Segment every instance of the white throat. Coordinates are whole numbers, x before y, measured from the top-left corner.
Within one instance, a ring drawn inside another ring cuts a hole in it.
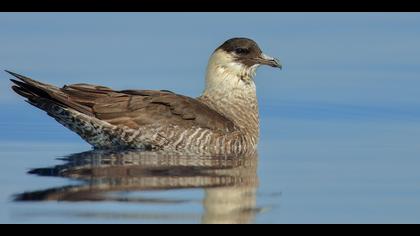
[[[255,85],[254,78],[258,64],[250,68],[245,66],[242,64],[235,61],[233,56],[227,53],[222,50],[216,50],[211,57],[208,64],[206,78],[206,86],[203,95],[210,95],[214,92],[220,93],[221,92],[226,92],[227,95],[237,90],[241,90],[248,93],[252,90],[255,94]]]

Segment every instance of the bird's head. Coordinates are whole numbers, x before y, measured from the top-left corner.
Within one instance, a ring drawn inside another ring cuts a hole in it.
[[[226,58],[228,63],[232,63],[237,64],[245,68],[257,67],[261,65],[266,65],[279,68],[283,68],[278,59],[269,56],[264,54],[256,42],[250,39],[246,38],[233,38],[226,41],[214,51],[215,54],[222,54]]]
[[[220,80],[226,81],[227,77],[239,78],[246,82],[250,82],[255,75],[257,68],[262,65],[266,65],[282,69],[282,66],[279,60],[264,54],[256,42],[247,38],[233,38],[226,41],[214,51],[210,59],[207,72],[207,81],[208,85],[220,84]]]

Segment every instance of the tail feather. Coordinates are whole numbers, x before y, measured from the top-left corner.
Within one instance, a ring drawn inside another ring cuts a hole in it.
[[[4,71],[10,74],[18,79],[23,82],[36,88],[41,88],[45,86],[52,86],[34,80],[22,75],[6,70]],[[12,79],[12,82],[16,82],[17,81]]]
[[[16,93],[26,98],[31,101],[31,104],[36,103],[41,97],[44,103],[47,100],[51,102],[64,108],[71,108],[79,112],[83,113],[87,115],[93,115],[90,108],[78,103],[72,101],[67,97],[70,97],[59,88],[52,85],[42,83],[34,80],[22,75],[6,70],[7,72],[19,80],[11,79],[11,80],[15,85],[11,87]]]
[[[91,115],[89,115],[90,111],[86,109],[83,105],[73,102],[64,91],[57,87],[39,82],[18,74],[9,71],[5,71],[17,78],[17,80],[11,79],[14,84],[12,88],[16,93],[27,99],[26,102],[44,111],[50,116],[64,126],[76,133],[82,138],[96,148],[111,148],[115,146],[121,147],[126,145],[126,141],[119,138],[119,135],[124,134],[125,130],[114,126],[106,122],[102,121]]]
[[[21,96],[26,98],[28,99],[32,99],[36,96],[28,90],[22,87],[16,86],[12,86],[12,88],[14,91],[15,92]]]
[[[25,89],[25,91],[29,91],[31,94],[36,95],[40,97],[51,97],[45,88],[48,87],[51,89],[55,90],[59,90],[59,89],[53,86],[41,83],[19,74],[7,70],[5,71],[20,80],[10,79],[10,81],[11,81],[16,85],[21,88]]]
[[[46,92],[29,84],[19,81],[13,79],[9,80],[11,81],[16,85],[12,86],[12,88],[15,92],[24,97],[28,99],[33,99],[37,97],[42,97],[47,98],[51,97]]]

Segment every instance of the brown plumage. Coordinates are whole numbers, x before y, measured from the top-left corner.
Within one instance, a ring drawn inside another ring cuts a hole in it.
[[[23,82],[12,80],[17,86],[13,86],[14,91],[36,103],[40,99],[47,99],[61,106],[71,108],[86,115],[98,118],[111,124],[125,126],[133,129],[137,129],[143,126],[158,123],[175,123],[185,127],[194,126],[216,130],[229,132],[235,130],[234,123],[202,103],[195,99],[173,93],[168,91],[136,90],[115,91],[107,87],[85,84],[77,84],[65,86],[61,88],[38,82],[24,76],[9,72]]]
[[[219,75],[208,74],[221,69],[217,66],[211,66],[211,62],[219,59],[227,53],[221,45],[213,54],[208,70],[207,81],[207,87],[202,97],[196,99],[166,91],[142,90],[132,90],[116,91],[106,87],[86,84],[79,84],[67,85],[61,88],[39,82],[18,74],[6,71],[19,80],[11,80],[15,84],[12,88],[15,92],[26,98],[29,103],[45,111],[59,122],[79,135],[96,148],[104,149],[115,148],[138,148],[150,150],[183,150],[189,152],[218,154],[239,153],[255,149],[259,133],[258,118],[258,112],[254,84],[252,79],[256,66],[252,65],[250,55],[246,56],[246,62],[240,71],[229,71],[229,65],[221,65],[226,71]],[[218,89],[209,84],[221,79],[226,80],[223,88]],[[261,60],[266,60],[266,64],[273,65],[273,60],[258,56],[259,61],[253,64],[258,66]],[[257,47],[255,43],[250,43],[241,39],[237,44]],[[230,89],[232,98],[225,98],[225,89]],[[245,55],[236,55],[230,62],[240,63],[237,59]],[[229,50],[236,45],[229,42]],[[251,114],[241,114],[240,109]],[[258,48],[250,52],[261,52]]]

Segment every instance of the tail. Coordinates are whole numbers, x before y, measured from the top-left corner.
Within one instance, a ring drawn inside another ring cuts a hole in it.
[[[18,79],[10,79],[15,84],[11,87],[16,93],[25,98],[28,103],[46,112],[50,116],[67,128],[78,134],[82,138],[96,148],[111,148],[116,145],[123,146],[126,144],[118,139],[114,136],[124,132],[124,131],[104,121],[97,119],[92,113],[88,106],[78,103],[69,98],[70,95],[65,93],[62,89],[52,85],[42,83],[21,75],[9,71],[5,71]]]
[[[28,103],[45,111],[49,112],[51,105],[60,106],[64,108],[71,108],[77,111],[87,115],[93,115],[89,108],[77,103],[73,102],[68,99],[68,95],[61,91],[61,89],[55,86],[48,84],[43,83],[18,74],[7,70],[5,71],[19,80],[11,79],[14,84],[12,88],[16,93],[25,98],[26,98]]]

